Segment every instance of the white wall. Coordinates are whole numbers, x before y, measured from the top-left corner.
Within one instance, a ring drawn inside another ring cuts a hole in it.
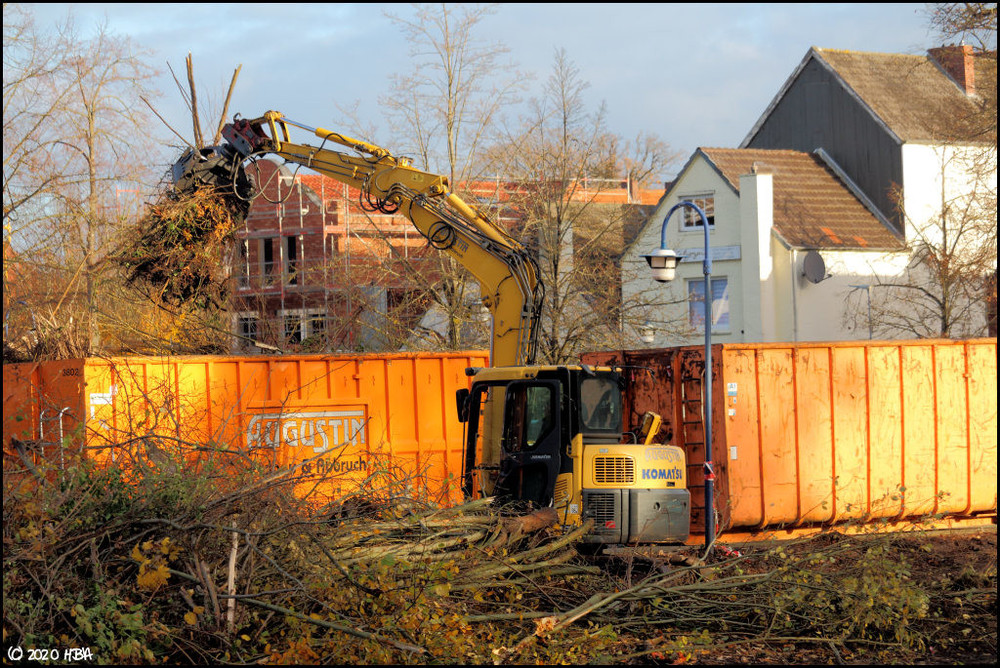
[[[778,278],[775,271],[772,243],[774,217],[773,194],[773,176],[767,173],[741,175],[740,180],[740,222],[742,250],[740,281],[743,299],[741,341],[775,341],[780,339],[779,333],[781,324],[777,316],[778,300]]]
[[[652,280],[647,264],[641,256],[660,248],[662,223],[668,211],[681,200],[694,195],[712,195],[715,199],[715,224],[709,231],[709,243],[713,253],[712,278],[727,278],[730,297],[729,328],[713,330],[713,342],[742,342],[743,305],[740,259],[723,260],[718,257],[741,253],[740,202],[736,193],[702,156],[697,155],[678,178],[669,198],[663,201],[623,258],[623,293],[626,299],[640,293],[656,295],[675,303],[657,309],[648,319],[654,323],[652,343],[636,341],[636,346],[655,347],[696,343],[704,340],[704,328],[692,329],[686,325],[688,318],[687,283],[688,279],[703,279],[704,233],[701,228],[682,230],[682,209],[675,212],[668,223],[666,240],[667,246],[686,258],[679,264],[674,281],[660,284]]]
[[[886,277],[899,276],[905,271],[909,258],[907,252],[886,252],[851,250],[819,250],[825,264],[828,278],[818,283],[812,283],[803,275],[802,266],[806,251],[783,249],[783,262],[775,261],[787,267],[788,278],[784,283],[790,292],[794,290],[793,298],[782,303],[793,312],[784,316],[789,324],[785,340],[794,341],[832,341],[869,339],[869,333],[867,308],[868,296],[865,286],[877,284],[879,276]],[[877,298],[878,287],[872,287],[873,297]]]
[[[962,214],[971,204],[992,207],[995,214],[997,187],[996,160],[996,148],[972,147],[956,147],[910,143],[902,145],[903,180],[902,187],[906,226],[906,241],[911,242],[924,237],[936,244],[941,242],[940,222],[943,209],[947,208],[954,212],[953,219],[967,217]],[[978,240],[970,236],[966,243],[974,246]],[[986,163],[987,168],[981,168],[979,163]]]
[[[957,262],[971,261],[973,266],[981,266],[983,274],[996,270],[996,197],[997,193],[996,146],[950,146],[907,143],[902,146],[903,180],[902,188],[906,228],[906,242],[913,251],[925,242],[940,250],[946,243]],[[949,291],[954,312],[963,314],[951,330],[951,336],[981,336],[986,334],[986,298],[977,290],[975,281],[963,284],[969,290],[957,289]],[[936,293],[941,289],[925,267],[917,267],[905,283],[927,285]],[[934,310],[916,319],[928,323],[939,307],[924,303],[920,308]],[[900,294],[903,299],[911,298],[914,293],[904,291]],[[984,258],[984,249],[989,249]]]

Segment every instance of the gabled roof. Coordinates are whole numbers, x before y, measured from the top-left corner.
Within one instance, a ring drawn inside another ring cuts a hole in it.
[[[695,155],[700,154],[708,161],[735,192],[739,192],[739,177],[744,174],[770,172],[773,176],[774,230],[789,247],[813,249],[840,249],[895,250],[904,248],[902,240],[852,192],[851,186],[843,181],[820,155],[787,150],[700,148]]]
[[[931,56],[858,52],[812,47],[779,92],[741,145],[748,144],[809,62],[814,60],[825,68],[901,142],[934,142],[961,139],[961,124],[976,114],[978,98],[967,94]],[[996,53],[975,57],[975,80],[985,85],[981,87],[982,95],[996,95]]]

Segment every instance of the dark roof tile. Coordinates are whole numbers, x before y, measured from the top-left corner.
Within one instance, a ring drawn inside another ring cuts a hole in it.
[[[970,96],[950,77],[936,60],[928,55],[883,54],[815,48],[811,51],[831,68],[900,140],[913,142],[960,141],[970,139],[977,141],[996,141],[995,119],[990,133],[986,130],[988,136],[972,136],[968,126],[976,124],[984,101],[995,109],[997,72],[995,52],[974,57],[976,95]]]

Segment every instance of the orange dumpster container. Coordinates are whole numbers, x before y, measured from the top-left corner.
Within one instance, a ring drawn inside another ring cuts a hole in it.
[[[997,369],[996,338],[958,341],[940,340],[782,344],[721,344],[713,346],[713,439],[717,524],[720,531],[734,533],[822,526],[849,522],[900,521],[935,515],[954,518],[997,517]],[[627,382],[625,413],[636,431],[645,411],[655,411],[664,417],[659,439],[685,448],[688,459],[693,531],[704,528],[703,346],[666,349],[594,352],[581,356],[585,364],[623,366]]]
[[[336,499],[382,476],[406,481],[410,488],[436,502],[458,502],[463,459],[463,426],[457,419],[455,391],[471,386],[465,368],[488,365],[488,352],[272,356],[227,357],[223,356],[87,359],[3,365],[4,459],[21,457],[12,445],[12,437],[32,444],[32,456],[63,462],[75,451],[99,461],[125,461],[137,455],[136,448],[175,450],[188,463],[206,460],[221,451],[242,453],[259,464],[277,468],[298,465],[302,480],[295,490],[323,502]]]

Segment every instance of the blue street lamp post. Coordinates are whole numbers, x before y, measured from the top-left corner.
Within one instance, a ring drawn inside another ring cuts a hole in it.
[[[868,318],[869,340],[873,339],[872,316],[871,289],[875,286],[871,284],[853,285],[854,284],[848,286],[857,290],[865,290],[867,294]]]
[[[704,401],[705,411],[704,418],[705,452],[704,474],[705,482],[705,539],[706,557],[715,537],[714,494],[714,468],[712,458],[712,386],[711,313],[712,296],[711,279],[711,259],[709,239],[709,228],[706,216],[702,209],[690,201],[681,201],[672,207],[666,215],[661,228],[661,248],[644,257],[652,270],[653,278],[659,282],[666,282],[674,280],[676,264],[683,258],[667,247],[666,236],[667,224],[673,213],[679,208],[686,207],[694,210],[700,218],[704,232],[704,250],[703,271],[705,279],[704,294],[704,313],[705,335],[704,352],[705,362]]]

